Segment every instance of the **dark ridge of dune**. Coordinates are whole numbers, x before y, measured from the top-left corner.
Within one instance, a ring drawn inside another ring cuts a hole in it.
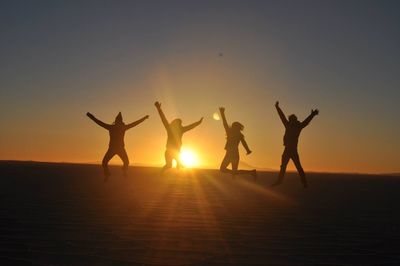
[[[397,177],[370,175],[309,174],[310,187],[306,190],[302,189],[298,175],[290,172],[282,186],[272,189],[268,187],[276,177],[276,173],[261,172],[257,181],[247,176],[234,178],[214,170],[173,170],[161,176],[159,168],[143,167],[131,167],[127,178],[123,177],[120,167],[111,166],[112,175],[108,182],[103,182],[102,171],[99,165],[17,162],[4,162],[0,163],[0,265],[297,265],[400,265],[400,181]]]
[[[8,160],[0,160],[0,167],[2,164],[7,165],[14,165],[18,166],[25,165],[55,165],[53,166],[67,165],[94,166],[100,166],[102,162],[85,162],[81,163],[73,162],[56,162],[34,161],[30,161]],[[325,172],[311,171],[307,171],[307,173],[313,175],[336,176],[341,176],[352,177],[359,176],[363,177],[368,176],[384,176],[388,177],[393,176],[400,176],[400,173],[381,173],[377,174],[373,173],[351,172]],[[257,169],[257,172],[262,173],[278,173],[280,170],[269,168],[258,168],[245,163],[243,166],[249,169]],[[129,166],[136,168],[153,169],[155,168],[160,170],[161,166],[141,164],[136,164]],[[194,170],[214,171],[218,173],[220,171],[216,168],[194,168]],[[287,170],[287,173],[293,174],[297,174],[297,170]],[[120,167],[120,165],[115,165],[111,164],[110,167]],[[240,163],[243,164],[242,160]]]
[[[400,173],[390,173],[387,175],[391,176],[395,176],[400,177]],[[381,174],[384,175],[386,174]]]

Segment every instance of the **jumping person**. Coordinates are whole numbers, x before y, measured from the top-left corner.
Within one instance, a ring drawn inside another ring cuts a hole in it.
[[[230,173],[234,176],[237,174],[244,174],[249,173],[255,178],[257,177],[257,173],[255,169],[253,170],[238,170],[239,159],[240,159],[238,146],[239,146],[240,141],[247,152],[247,156],[253,152],[249,148],[244,138],[244,135],[240,132],[245,128],[242,124],[238,122],[233,122],[230,128],[228,124],[225,115],[225,110],[224,106],[219,108],[226,134],[227,141],[225,147],[226,153],[221,164],[220,169],[221,172]],[[232,170],[228,169],[227,168],[230,163],[232,167]]]
[[[285,173],[287,165],[290,159],[292,159],[294,163],[301,178],[302,183],[304,188],[307,188],[307,183],[306,176],[300,162],[300,160],[297,149],[298,140],[301,130],[307,126],[315,116],[319,114],[319,109],[312,110],[310,115],[302,122],[298,121],[297,116],[293,114],[288,117],[288,120],[283,112],[279,106],[278,100],[275,105],[280,118],[285,127],[284,144],[285,148],[282,157],[280,172],[277,181],[271,185],[274,186],[278,185],[282,183]]]
[[[167,132],[167,141],[165,155],[165,161],[166,163],[162,171],[164,171],[172,167],[172,161],[174,160],[176,161],[176,165],[178,169],[181,167],[181,163],[179,157],[182,144],[182,137],[184,133],[196,127],[202,123],[203,118],[196,122],[186,126],[182,126],[182,119],[174,119],[170,124],[164,114],[161,108],[161,103],[157,101],[154,105],[155,105],[157,109],[163,124]]]
[[[141,123],[150,117],[148,115],[136,121],[126,125],[123,121],[121,112],[118,113],[113,124],[107,124],[97,119],[95,116],[88,112],[87,116],[100,126],[108,130],[110,136],[109,147],[102,161],[102,165],[104,172],[106,182],[109,176],[110,176],[110,172],[108,168],[108,163],[114,155],[118,155],[123,162],[123,171],[125,178],[127,175],[127,171],[129,164],[129,160],[126,152],[124,146],[124,137],[125,131],[131,128],[136,126]]]

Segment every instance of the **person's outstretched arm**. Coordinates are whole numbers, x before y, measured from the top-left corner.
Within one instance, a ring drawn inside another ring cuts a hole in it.
[[[302,123],[301,122],[302,128],[303,128],[307,126],[311,121],[314,117],[315,116],[319,114],[319,110],[317,109],[313,110],[312,108],[311,113]]]
[[[223,107],[221,107],[219,108],[221,116],[223,122],[223,126],[224,126],[226,132],[230,131],[229,130],[229,126],[225,116],[225,108]]]
[[[247,153],[247,155],[251,153],[253,152],[250,150],[246,141],[244,138],[245,137],[242,137],[241,142]]]
[[[203,119],[203,117],[198,121],[189,125],[183,127],[183,131],[185,132],[190,130],[196,127],[202,123]]]
[[[138,125],[144,121],[149,118],[149,115],[147,115],[142,118],[136,121],[126,125],[126,129],[129,129]]]
[[[285,128],[288,123],[288,121],[285,115],[279,106],[279,102],[278,100],[275,104],[275,106],[279,115],[280,118],[282,122],[285,126]]]
[[[154,105],[155,105],[162,121],[166,129],[170,128],[169,127],[169,123],[164,114],[161,108],[161,103],[157,101]]]
[[[111,125],[105,123],[96,118],[94,115],[89,112],[88,111],[86,115],[97,124],[102,127],[106,129],[109,129]]]

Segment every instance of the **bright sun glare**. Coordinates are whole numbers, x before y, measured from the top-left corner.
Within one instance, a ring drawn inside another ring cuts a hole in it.
[[[198,157],[194,151],[186,148],[185,148],[181,150],[180,157],[181,162],[185,167],[190,168],[195,167],[199,165],[199,162]]]

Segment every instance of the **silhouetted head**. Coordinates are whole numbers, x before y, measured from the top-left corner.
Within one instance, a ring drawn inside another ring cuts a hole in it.
[[[123,120],[121,112],[119,112],[115,119],[114,124],[123,124]]]
[[[182,120],[180,119],[174,119],[170,124],[171,127],[173,128],[177,128],[182,127]]]
[[[297,116],[293,114],[289,116],[289,123],[297,123],[298,121]]]
[[[241,123],[237,122],[233,122],[231,127],[233,131],[238,132],[242,131],[244,128],[244,127]]]

